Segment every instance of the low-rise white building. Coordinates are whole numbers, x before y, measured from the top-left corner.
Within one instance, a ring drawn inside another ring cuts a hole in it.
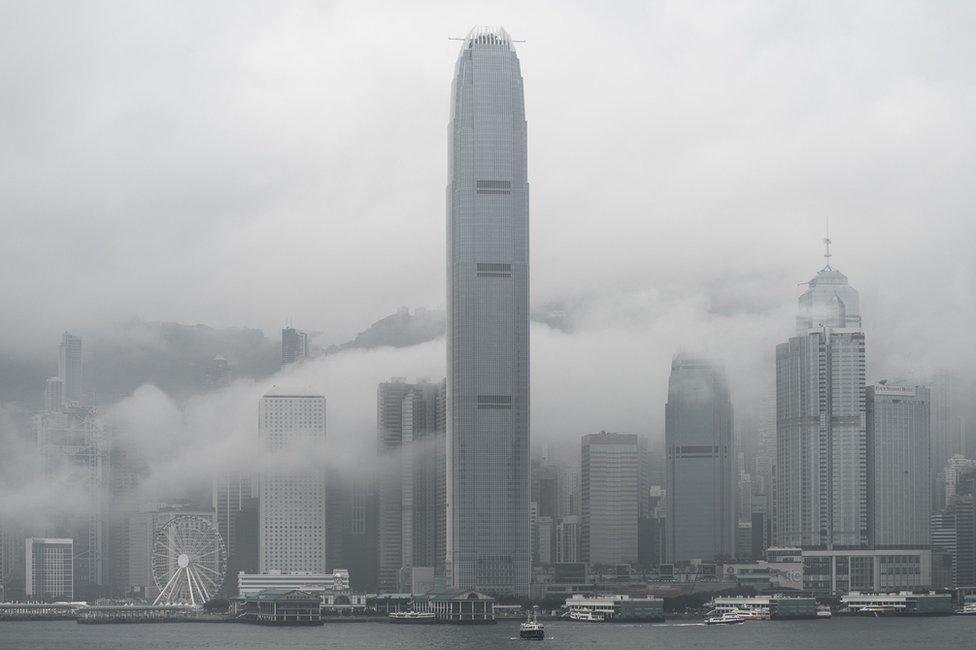
[[[345,569],[336,569],[331,573],[297,572],[290,572],[272,571],[267,573],[251,574],[240,572],[237,578],[237,590],[240,597],[252,596],[268,589],[286,589],[297,590],[318,594],[325,602],[332,594],[349,592],[349,572]]]

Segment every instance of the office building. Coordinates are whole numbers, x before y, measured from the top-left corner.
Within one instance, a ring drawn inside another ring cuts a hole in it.
[[[237,527],[238,515],[252,498],[252,478],[248,473],[237,471],[229,471],[218,474],[213,480],[212,495],[212,506],[216,521],[216,526],[220,535],[224,542],[228,559],[228,573],[232,576],[237,573],[230,573],[230,560],[236,557],[239,538]]]
[[[274,570],[324,572],[326,568],[326,489],[324,463],[324,451],[326,432],[326,398],[307,389],[292,389],[275,387],[262,397],[259,404],[259,437],[264,456],[262,472],[259,481],[259,526],[260,572],[266,573]]]
[[[736,527],[732,453],[733,414],[729,391],[723,368],[707,361],[679,355],[672,362],[665,416],[666,424],[667,481],[666,492],[667,505],[668,557],[671,562],[685,562],[695,559],[711,561],[718,557],[734,556]]]
[[[379,520],[379,590],[390,592],[396,591],[400,569],[416,567],[432,567],[439,576],[444,576],[445,546],[446,542],[445,455],[446,383],[433,384],[428,382],[408,383],[401,377],[379,385],[377,391],[377,426],[381,471],[377,484]]]
[[[308,336],[306,332],[290,327],[281,329],[281,360],[282,366],[305,360],[309,355],[309,345]]]
[[[62,401],[67,404],[80,405],[84,404],[82,357],[82,338],[65,332],[62,337],[59,353],[59,377],[62,383]]]
[[[557,562],[564,563],[576,563],[580,561],[579,544],[580,533],[581,527],[579,515],[568,515],[561,518],[557,526]]]
[[[499,594],[528,595],[530,578],[529,483],[529,253],[527,158],[523,87],[520,65],[510,36],[502,29],[476,27],[463,42],[456,65],[452,91],[448,154],[447,221],[447,381],[448,489],[447,570],[453,587]]]
[[[777,413],[775,533],[778,545],[808,548],[863,547],[868,543],[864,385],[865,381],[865,340],[861,325],[858,294],[843,274],[828,264],[809,283],[800,300],[796,335],[776,348]]]
[[[73,495],[70,504],[52,513],[45,528],[47,536],[72,539],[74,544],[75,564],[73,574],[75,592],[83,599],[98,593],[107,583],[106,560],[107,552],[107,500],[110,486],[109,455],[111,447],[111,432],[91,409],[77,406],[72,402],[60,412],[45,412],[34,416],[34,427],[45,478],[65,493]]]
[[[27,598],[33,600],[47,600],[70,601],[74,600],[73,564],[73,540],[69,538],[32,538],[26,538],[26,549],[25,568],[26,574],[25,589]]]
[[[46,380],[44,404],[45,411],[52,412],[60,411],[64,400],[63,393],[64,382],[58,377],[51,377]]]
[[[930,471],[930,401],[928,388],[880,384],[866,387],[866,435],[869,539],[873,548],[928,548],[930,543],[931,486]]]
[[[592,564],[612,565],[638,562],[638,484],[637,467],[638,443],[636,435],[604,432],[583,436],[581,445],[582,497],[581,559]]]

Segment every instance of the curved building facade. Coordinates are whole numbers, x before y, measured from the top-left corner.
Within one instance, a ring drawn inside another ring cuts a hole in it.
[[[497,593],[528,594],[530,571],[529,517],[529,331],[528,308],[528,191],[523,84],[519,61],[509,36],[502,28],[475,28],[464,41],[455,69],[449,130],[449,182],[447,188],[447,381],[448,427],[447,502],[448,520],[446,570],[453,586]]]

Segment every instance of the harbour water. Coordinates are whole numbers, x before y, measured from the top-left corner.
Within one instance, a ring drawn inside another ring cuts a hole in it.
[[[273,648],[382,648],[388,650],[403,648],[533,648],[535,644],[571,648],[705,648],[792,649],[811,648],[837,650],[848,648],[970,648],[976,636],[976,617],[953,616],[936,618],[871,618],[849,617],[820,620],[750,622],[732,626],[706,626],[694,621],[672,621],[656,624],[606,624],[547,621],[545,642],[518,639],[518,620],[482,626],[406,626],[386,623],[328,624],[311,628],[273,628],[227,623],[168,623],[158,624],[80,625],[72,621],[28,622],[0,622],[0,648],[97,648],[105,650],[119,648],[252,648],[266,650]]]

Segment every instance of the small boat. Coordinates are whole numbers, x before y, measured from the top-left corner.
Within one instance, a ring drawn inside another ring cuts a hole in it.
[[[876,617],[895,613],[897,611],[894,606],[882,605],[868,605],[857,610],[857,613],[864,615],[872,615]]]
[[[603,622],[606,620],[604,614],[586,609],[575,609],[570,611],[569,618],[571,620],[583,622]]]
[[[761,611],[740,611],[736,613],[742,618],[747,621],[756,621],[769,620],[770,618],[769,614]]]
[[[399,611],[401,612],[391,612],[388,616],[390,622],[395,623],[430,624],[436,622],[436,615],[432,612]]]
[[[961,615],[976,615],[976,602],[970,602],[965,604],[961,610],[957,610],[954,614]]]
[[[718,616],[707,617],[704,622],[708,625],[729,625],[743,623],[746,619],[736,612],[726,612]]]
[[[820,605],[822,606],[818,606],[816,614],[817,618],[832,618],[832,611],[829,606]]]
[[[519,637],[525,639],[543,640],[545,637],[544,626],[536,620],[534,613],[530,613],[527,617],[526,621],[520,624]]]

